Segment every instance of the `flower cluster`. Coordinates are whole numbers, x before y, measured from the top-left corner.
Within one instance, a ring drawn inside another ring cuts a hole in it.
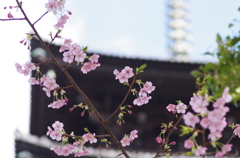
[[[64,5],[66,1],[67,0],[49,0],[49,2],[45,4],[45,9],[46,7],[48,12],[53,12],[54,14],[59,15],[55,13],[57,13],[57,11],[61,11],[61,13],[64,12],[63,11]],[[58,29],[59,30],[64,28],[64,24],[66,24],[68,18],[69,20],[69,18],[65,13],[63,16],[62,13],[60,17],[59,19],[58,17],[58,21],[57,24],[54,25],[55,29]],[[69,15],[73,14],[69,11],[67,11],[68,15]]]
[[[37,66],[36,68],[35,64],[28,61],[23,65],[18,64],[20,63],[16,63],[15,66],[17,70],[17,72],[18,72],[25,75],[26,76],[30,75],[30,73],[34,70],[36,70]]]
[[[218,157],[225,154],[230,151],[231,144],[222,145],[221,143],[217,142],[218,139],[222,137],[222,133],[224,129],[227,125],[225,114],[229,111],[229,109],[225,104],[230,101],[232,99],[231,95],[228,93],[229,89],[229,87],[225,88],[221,97],[216,100],[213,104],[213,109],[211,110],[208,109],[209,104],[207,95],[203,96],[199,94],[195,95],[191,98],[190,103],[192,109],[196,114],[196,115],[191,112],[188,112],[182,116],[186,125],[192,127],[190,128],[195,128],[196,124],[199,123],[202,128],[206,130],[207,128],[210,132],[208,138],[211,142],[212,146],[218,151],[218,147],[222,148],[222,152],[217,152]],[[185,141],[184,146],[187,149],[192,149],[195,156],[205,155],[207,148],[208,147],[203,147],[196,144],[195,142],[195,138],[198,134],[197,133],[199,132],[195,131],[192,137],[191,137]]]
[[[129,146],[131,142],[133,142],[134,139],[139,137],[138,136],[137,133],[139,132],[136,130],[134,130],[130,132],[130,135],[126,135],[120,140],[122,141],[120,141],[123,147],[128,146]]]
[[[87,133],[82,136],[75,136],[74,134],[68,135],[65,132],[63,128],[64,124],[58,121],[54,121],[56,122],[52,124],[52,128],[48,126],[48,130],[46,135],[50,136],[51,139],[58,141],[62,141],[63,142],[59,145],[52,145],[50,149],[51,150],[53,150],[57,155],[62,156],[68,156],[71,154],[75,153],[75,157],[79,157],[84,156],[89,154],[89,153],[84,147],[85,142],[96,143],[97,141],[96,137],[95,139],[95,134],[96,133],[92,134],[88,131],[88,133]],[[73,144],[69,144],[68,141],[68,137],[67,139],[66,135],[72,137],[75,141]]]
[[[63,123],[62,123],[58,121],[54,121],[56,122],[52,124],[53,130],[52,128],[48,126],[48,131],[46,135],[48,135],[54,140],[60,141],[62,139],[63,125],[64,127]]]
[[[4,9],[8,9],[6,8],[10,9],[9,13],[7,15],[8,19],[13,19],[14,18],[11,12],[13,8],[18,8],[18,6],[7,6],[9,7],[4,7]]]
[[[94,70],[101,65],[98,63],[99,55],[97,55],[95,54],[89,57],[86,54],[81,47],[81,46],[75,43],[72,44],[72,40],[70,39],[65,39],[64,42],[63,47],[62,45],[59,51],[60,52],[64,52],[63,55],[63,61],[68,63],[72,63],[75,61],[79,63],[81,63],[84,65],[81,67],[81,71],[85,74],[86,74],[90,71]],[[87,58],[89,60],[88,62],[84,62],[84,60]]]
[[[123,70],[122,69],[120,73],[116,68],[113,72],[116,77],[115,76],[116,81],[118,79],[120,83],[124,83],[124,82],[128,83],[128,79],[134,76],[133,69],[128,66],[126,66]]]
[[[140,106],[144,104],[147,104],[152,97],[147,94],[149,94],[153,91],[155,90],[155,86],[152,85],[152,82],[147,81],[143,86],[143,88],[141,88],[139,93],[138,94],[138,98],[136,98],[133,102],[134,105]]]
[[[176,112],[179,113],[185,114],[187,107],[188,106],[183,103],[179,101],[178,105],[170,104],[165,108],[168,110],[168,111],[173,113],[174,115]]]

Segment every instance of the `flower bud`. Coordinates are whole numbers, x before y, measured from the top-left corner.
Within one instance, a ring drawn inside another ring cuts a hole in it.
[[[176,141],[172,141],[169,145],[176,145]]]

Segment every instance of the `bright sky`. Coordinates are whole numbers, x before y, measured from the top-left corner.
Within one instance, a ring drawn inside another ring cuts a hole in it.
[[[166,46],[167,42],[166,38],[167,14],[166,1],[154,0],[147,1],[131,0],[80,0],[67,0],[66,8],[74,13],[62,33],[63,37],[69,38],[81,45],[86,45],[90,46],[90,50],[104,54],[134,57],[161,59],[166,59],[169,57]],[[28,77],[18,74],[15,69],[15,61],[23,65],[29,58],[29,51],[18,42],[25,38],[25,33],[30,31],[29,27],[25,21],[11,21],[7,22],[0,21],[0,37],[2,60],[0,63],[1,80],[2,84],[1,89],[1,95],[2,111],[0,118],[1,129],[0,131],[2,143],[0,143],[0,148],[2,152],[1,155],[7,157],[14,157],[14,140],[13,131],[17,128],[24,133],[28,133],[29,119],[30,93],[30,87],[27,81]],[[192,60],[197,61],[204,59],[201,54],[210,49],[215,48],[215,34],[219,33],[224,36],[230,34],[228,27],[228,23],[239,16],[237,9],[239,5],[239,0],[189,0],[194,39],[194,52],[192,55]],[[33,22],[47,10],[43,7],[47,0],[23,0],[23,6]],[[55,30],[52,26],[56,23],[56,19],[50,13],[35,26],[47,41],[49,32]],[[9,10],[3,10],[3,6],[15,5],[15,0],[9,0],[7,1],[0,1],[0,19],[5,18]],[[17,15],[13,12],[14,17],[22,17],[21,14]]]

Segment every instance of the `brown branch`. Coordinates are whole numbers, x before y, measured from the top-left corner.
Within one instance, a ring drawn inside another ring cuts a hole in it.
[[[133,85],[136,81],[137,73],[134,77],[132,82],[131,85],[130,85],[128,90],[122,102],[121,103],[114,112],[110,115],[106,121],[106,122],[110,121],[108,120],[111,119],[118,111],[121,106],[123,106],[123,105],[125,102],[130,93],[133,86]]]
[[[86,95],[79,87],[68,72],[68,71],[64,69],[64,68],[56,59],[52,53],[49,48],[43,41],[43,40],[40,36],[38,32],[35,28],[33,24],[32,24],[22,8],[22,7],[18,1],[19,0],[16,0],[17,4],[18,4],[19,8],[24,16],[29,25],[33,30],[35,34],[39,40],[41,44],[46,51],[50,56],[53,61],[60,70],[63,71],[66,76],[69,80],[73,86],[77,91],[83,97],[87,103],[87,104],[94,112],[98,119],[103,125],[106,129],[115,143],[119,148],[125,156],[126,158],[130,158],[130,157],[126,152],[124,148],[123,148],[121,144],[115,136],[109,126],[104,120],[101,116],[97,110],[93,105],[89,99]]]
[[[65,69],[66,72],[67,70],[73,63],[73,62],[69,64]]]
[[[53,90],[58,90],[70,88],[75,87],[73,85],[69,85],[71,86],[61,87],[55,89]]]
[[[73,137],[82,138],[82,136],[73,135],[65,134],[67,133],[63,134],[63,136],[69,137]],[[111,136],[108,134],[104,135],[95,135],[94,137],[102,138],[109,137]]]
[[[231,140],[235,137],[235,134],[232,134],[232,135],[229,140],[228,140],[226,144],[229,144]]]
[[[46,15],[48,12],[45,12],[40,18],[33,23],[34,26],[38,21],[42,19],[42,17]]]
[[[24,18],[14,18],[12,19],[0,19],[0,21],[8,21],[21,20],[27,20]]]
[[[47,47],[49,47],[58,35],[59,34],[58,30],[53,38],[52,37],[51,35],[51,40],[48,45]]]
[[[45,63],[53,61],[53,59],[52,59],[38,63],[34,64],[38,66]]]

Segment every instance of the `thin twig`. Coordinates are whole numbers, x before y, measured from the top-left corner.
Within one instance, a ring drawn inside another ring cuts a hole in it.
[[[49,12],[45,12],[40,18],[33,23],[34,26],[43,16],[44,16]]]
[[[133,86],[133,85],[136,81],[137,73],[134,77],[132,82],[131,85],[130,85],[128,90],[122,102],[121,103],[116,109],[108,118],[106,121],[106,122],[110,121],[108,120],[111,119],[118,111],[121,106],[123,106],[123,105],[125,102],[130,93]]]
[[[25,18],[14,18],[12,19],[0,19],[0,21],[8,21],[21,20],[25,20]]]
[[[182,114],[175,124],[174,126],[170,131],[165,139],[168,140],[169,140],[169,138],[174,130],[180,122],[181,121],[184,114]],[[157,158],[161,151],[163,146],[165,145],[163,144],[161,144],[158,151],[157,152],[157,153],[154,158]],[[186,110],[191,106],[192,105],[188,105],[187,109]]]

